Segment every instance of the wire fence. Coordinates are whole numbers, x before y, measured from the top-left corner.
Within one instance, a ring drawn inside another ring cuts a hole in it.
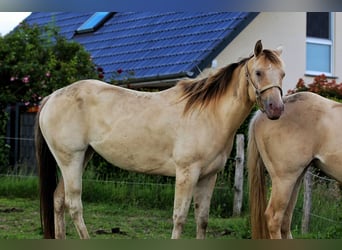
[[[117,185],[127,185],[146,186],[165,186],[163,187],[169,186],[173,187],[176,185],[173,183],[166,183],[148,182],[144,182],[124,181],[110,180],[106,180],[92,179],[86,178],[82,181],[89,183],[99,183]],[[38,176],[34,175],[13,174],[12,174],[0,174],[0,177],[17,178],[38,178]],[[216,186],[215,189],[218,190],[233,190],[230,187]]]
[[[9,140],[24,141],[34,141],[34,138],[24,138],[14,137],[10,137],[0,136],[0,139]]]
[[[174,187],[174,183],[165,183],[143,182],[125,181],[109,180],[85,179],[84,182],[93,182],[110,184],[117,185],[121,185],[144,186],[170,186]],[[335,225],[342,225],[342,219],[342,217],[338,216],[334,216],[335,218],[330,218],[326,216],[310,211],[309,213],[312,218],[334,224]],[[333,183],[331,184],[337,183],[337,181],[328,177],[319,175],[310,171],[307,172],[316,180],[321,183]],[[0,140],[24,142],[33,142],[35,138],[25,137],[16,137],[0,136]],[[26,178],[37,178],[37,176],[32,175],[10,174],[0,174],[0,177]],[[215,186],[215,190],[224,190],[229,192],[233,192],[231,187],[220,186]],[[295,207],[294,212],[298,214],[304,214],[304,209]],[[234,161],[237,159],[230,157],[229,160]],[[341,219],[335,219],[337,217],[341,218]]]
[[[341,234],[340,227],[342,230],[342,219],[341,214],[342,210],[341,208],[342,194],[341,189],[338,185],[339,183],[335,180],[323,175],[315,173],[315,169],[310,167],[306,174],[307,177],[304,176],[303,193],[301,198],[301,194],[294,210],[294,221],[296,221],[296,225],[301,228],[301,233],[320,232],[322,238],[331,237],[332,234]]]
[[[336,180],[326,177],[320,176],[316,174],[312,173],[314,172],[308,171],[309,174],[314,177],[321,180],[331,182],[336,182]]]

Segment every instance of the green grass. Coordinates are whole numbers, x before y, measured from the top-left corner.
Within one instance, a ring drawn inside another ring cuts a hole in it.
[[[39,205],[38,200],[25,199],[19,198],[0,198],[0,229],[1,239],[36,239],[40,238],[40,228]]]
[[[139,206],[149,210],[151,208],[166,209],[173,207],[174,193],[174,179],[168,179],[167,182],[162,184],[156,181],[151,176],[140,174],[135,183],[132,178],[124,181],[117,180],[113,181],[106,181],[91,179],[87,175],[83,181],[83,185],[82,200],[86,202],[98,202],[120,204],[130,204],[134,206]],[[11,175],[13,176],[0,175],[0,196],[8,197],[27,198],[38,199],[38,178],[35,176],[21,176]],[[223,183],[217,183],[211,203],[211,214],[220,217],[228,218],[232,215],[233,197],[233,192],[229,187],[225,187]],[[244,214],[247,208],[247,194],[245,191],[244,203],[242,209]],[[156,176],[158,181],[158,176]]]
[[[293,217],[293,231],[295,235],[298,235],[303,238],[328,239],[338,239],[342,238],[342,200],[341,191],[337,185],[336,186],[337,182],[324,182],[320,183],[318,182],[314,184],[312,196],[312,208],[310,222],[309,226],[311,233],[304,235],[300,235],[301,221],[302,217],[303,203],[303,190],[301,190]]]
[[[170,239],[172,228],[172,209],[145,209],[128,205],[119,205],[99,203],[92,203],[84,202],[84,216],[91,238],[96,239]],[[6,198],[2,197],[0,200],[0,239],[41,239],[42,237],[40,226],[39,207],[39,200],[19,198]],[[242,218],[224,219],[211,216],[208,228],[207,238],[222,239],[241,239],[246,237],[247,222],[247,218]],[[191,212],[184,230],[182,238],[189,239],[195,238],[196,228],[192,212]],[[67,226],[67,238],[77,239],[78,235],[68,215],[66,216]],[[118,228],[120,233],[111,234],[112,228]]]
[[[165,185],[146,183],[142,180],[138,183],[96,181],[87,179],[84,182],[83,196],[84,216],[91,238],[105,239],[109,238],[118,239],[169,239],[172,231],[172,215],[174,188],[172,182]],[[42,238],[40,226],[38,191],[38,177],[0,176],[0,238],[21,239],[36,239]],[[300,233],[302,210],[302,194],[300,194],[294,215],[292,226],[292,231],[295,238],[333,239],[342,238],[342,208],[340,189],[329,186],[318,184],[314,186],[312,213],[319,217],[311,217],[310,233],[305,235]],[[219,187],[215,189],[211,209],[208,230],[208,238],[223,239],[243,239],[250,238],[250,230],[248,214],[247,194],[244,198],[244,210],[241,218],[230,218],[233,193],[229,188],[222,189],[219,182]],[[194,239],[196,230],[196,226],[194,221],[193,208],[191,208],[182,238]],[[76,231],[67,213],[67,238],[78,238]],[[122,233],[111,234],[112,228],[119,228]]]
[[[38,198],[38,181],[37,177],[33,176],[1,176],[0,174],[0,196],[10,197],[10,198],[14,197],[25,198],[34,198],[34,199]]]
[[[84,216],[91,238],[105,239],[109,238],[118,239],[169,239],[171,235],[174,188],[174,184],[161,185],[154,183],[111,182],[97,181],[86,179],[83,183],[83,196]],[[40,226],[38,191],[38,177],[0,176],[0,212],[0,238],[13,239],[36,239],[42,238]],[[217,189],[215,196],[216,202],[222,202],[217,208],[212,208],[208,229],[208,238],[245,238],[249,236],[248,222],[246,218],[240,218],[226,219],[221,216],[225,202],[222,203],[223,189]],[[196,227],[194,219],[193,208],[191,209],[184,229],[183,238],[194,239],[196,232]],[[67,238],[79,238],[67,213]],[[119,228],[122,233],[112,234],[112,228]]]

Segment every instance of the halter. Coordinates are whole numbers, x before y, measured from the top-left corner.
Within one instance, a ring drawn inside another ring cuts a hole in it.
[[[256,98],[256,102],[262,112],[265,112],[265,110],[261,102],[261,95],[266,91],[269,89],[274,88],[274,87],[279,89],[282,97],[283,94],[281,86],[277,84],[269,84],[265,86],[260,89],[258,87],[253,81],[250,76],[247,64],[247,61],[245,64],[245,75],[247,79],[247,84],[250,83],[251,83],[255,90]]]

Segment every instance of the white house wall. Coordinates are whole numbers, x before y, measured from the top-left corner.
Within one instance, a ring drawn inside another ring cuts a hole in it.
[[[216,58],[218,68],[237,61],[242,58],[249,56],[253,52],[254,46],[257,40],[261,39],[263,44],[264,48],[276,48],[280,46],[284,47],[282,57],[285,63],[286,76],[283,83],[284,93],[289,89],[293,89],[300,78],[304,78],[307,83],[310,83],[312,78],[305,76],[306,58],[306,12],[263,12],[258,15]],[[334,67],[336,76],[342,76],[342,65],[338,55],[342,55],[342,32],[338,32],[338,25],[342,26],[342,13],[335,13],[335,59],[335,63]],[[214,69],[210,69],[203,72],[205,74],[211,73]]]

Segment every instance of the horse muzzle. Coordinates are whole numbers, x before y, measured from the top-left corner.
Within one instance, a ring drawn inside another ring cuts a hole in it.
[[[261,111],[265,113],[269,119],[274,120],[279,119],[279,118],[284,110],[284,104],[282,98],[282,90],[280,86],[278,85],[268,85],[258,93],[257,94],[257,102]],[[261,95],[264,93],[264,96]],[[267,93],[265,92],[268,91]]]
[[[267,100],[263,102],[264,111],[269,119],[274,120],[279,119],[282,114],[282,113],[284,110],[284,105],[282,101],[283,100],[277,100],[267,99]]]

